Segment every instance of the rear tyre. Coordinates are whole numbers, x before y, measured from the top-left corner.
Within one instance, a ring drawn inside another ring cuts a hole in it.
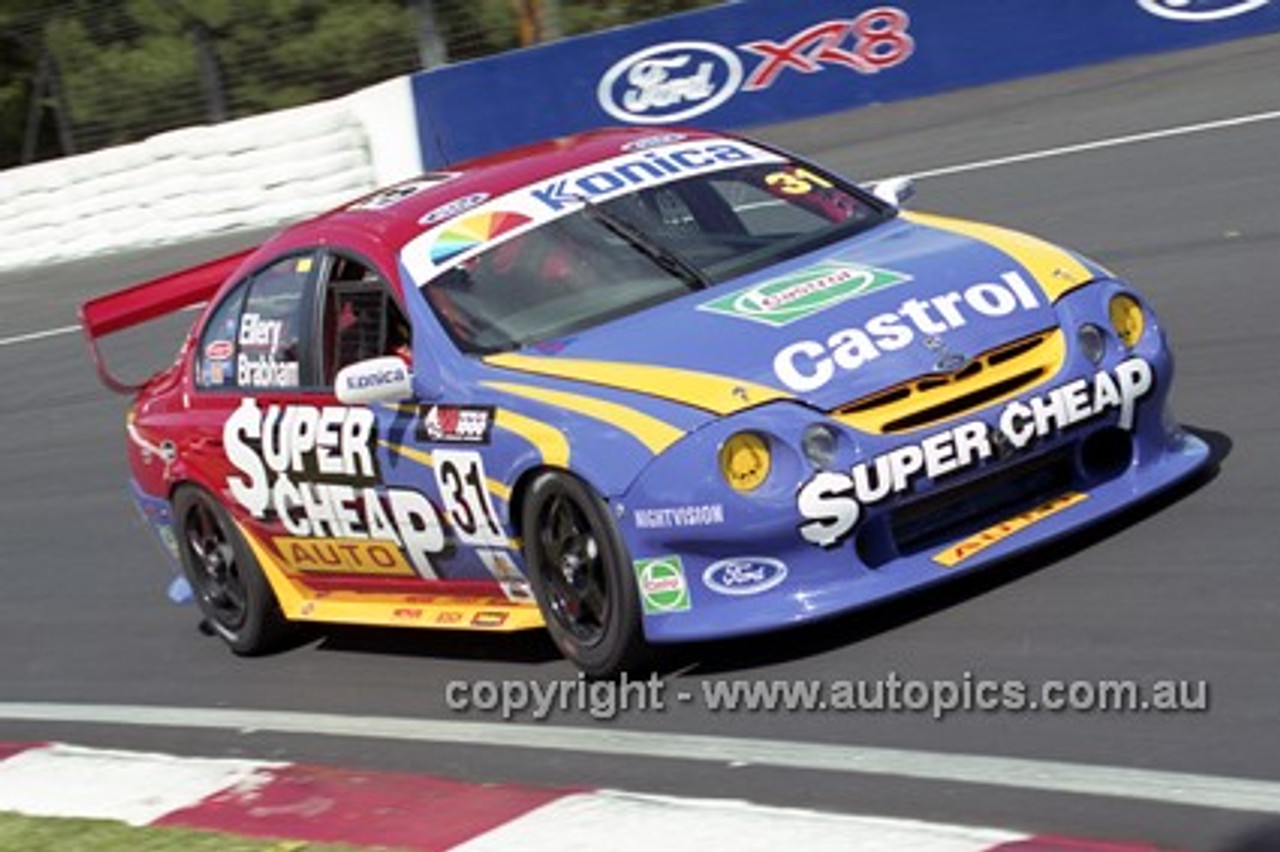
[[[183,486],[174,497],[174,521],[183,569],[209,630],[221,638],[237,655],[252,656],[280,648],[290,631],[272,591],[254,557],[226,510],[207,491],[191,486]]]
[[[588,676],[604,678],[638,668],[650,655],[643,634],[638,593],[629,555],[606,504],[589,486],[571,475],[553,472],[541,475],[530,485],[521,516],[525,558],[530,580],[551,637],[562,653]]]

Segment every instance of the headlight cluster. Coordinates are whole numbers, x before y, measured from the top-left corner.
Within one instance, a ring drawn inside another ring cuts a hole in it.
[[[802,436],[801,449],[806,459],[817,469],[830,469],[834,464],[837,447],[837,435],[831,427],[823,423],[813,423],[806,427]]]
[[[779,440],[763,432],[745,430],[733,434],[721,444],[718,453],[718,463],[722,478],[734,490],[743,494],[754,492],[766,483],[774,471],[790,476],[801,472],[795,469],[795,452],[788,443],[773,444]],[[816,470],[832,469],[835,465],[840,441],[837,427],[828,423],[814,422],[807,426],[800,437],[799,446],[803,459]]]
[[[721,447],[719,453],[719,463],[722,475],[727,483],[735,490],[741,492],[750,492],[759,487],[767,478],[771,468],[771,455],[767,439],[761,434],[754,432],[740,432],[731,436]]]
[[[1146,321],[1143,308],[1136,298],[1126,293],[1119,293],[1111,297],[1108,306],[1108,321],[1116,337],[1125,349],[1131,349],[1137,345],[1144,333]],[[1101,327],[1092,323],[1084,323],[1078,328],[1077,337],[1079,347],[1093,365],[1100,364],[1106,352],[1107,335]]]
[[[1079,327],[1077,335],[1081,349],[1092,364],[1097,365],[1101,362],[1106,350],[1106,337],[1101,328],[1091,323],[1086,323]]]
[[[1145,329],[1145,318],[1142,307],[1135,298],[1125,293],[1121,293],[1111,298],[1109,305],[1109,320],[1116,334],[1124,345],[1128,348],[1133,348],[1141,338]]]

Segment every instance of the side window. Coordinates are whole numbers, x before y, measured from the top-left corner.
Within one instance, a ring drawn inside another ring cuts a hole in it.
[[[213,314],[203,332],[195,377],[198,387],[213,389],[298,389],[302,384],[302,350],[305,340],[306,297],[314,263],[310,255],[290,257],[263,270],[233,290]]]
[[[196,383],[198,387],[216,389],[234,387],[236,383],[235,357],[240,315],[246,288],[243,284],[231,293],[215,311],[204,330],[197,361]]]
[[[236,367],[238,385],[243,389],[297,389],[301,386],[302,348],[304,337],[304,299],[314,266],[314,259],[308,255],[288,258],[258,273],[250,282],[238,329]]]
[[[336,256],[333,262],[325,295],[322,325],[322,372],[324,383],[330,386],[341,368],[365,359],[386,355],[398,355],[407,361],[411,359],[410,326],[381,277],[373,269],[351,258]]]

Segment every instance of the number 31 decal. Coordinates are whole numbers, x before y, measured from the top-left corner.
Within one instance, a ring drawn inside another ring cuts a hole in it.
[[[507,538],[495,510],[487,487],[482,458],[475,451],[437,450],[432,453],[436,480],[447,514],[460,542],[470,545],[508,546]]]
[[[791,171],[780,171],[769,174],[765,179],[766,183],[788,195],[796,195],[805,194],[813,191],[817,188],[829,188],[833,186],[831,182],[822,177],[802,168],[795,168]]]

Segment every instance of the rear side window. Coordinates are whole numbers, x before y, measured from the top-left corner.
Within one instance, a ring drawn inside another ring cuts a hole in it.
[[[315,263],[311,255],[288,258],[262,270],[230,295],[212,316],[202,339],[197,374],[198,385],[209,388],[223,388],[292,390],[302,387],[307,295]]]
[[[206,326],[200,347],[196,379],[198,386],[213,389],[234,387],[236,383],[235,357],[240,315],[246,288],[242,285],[233,291],[217,309]]]

